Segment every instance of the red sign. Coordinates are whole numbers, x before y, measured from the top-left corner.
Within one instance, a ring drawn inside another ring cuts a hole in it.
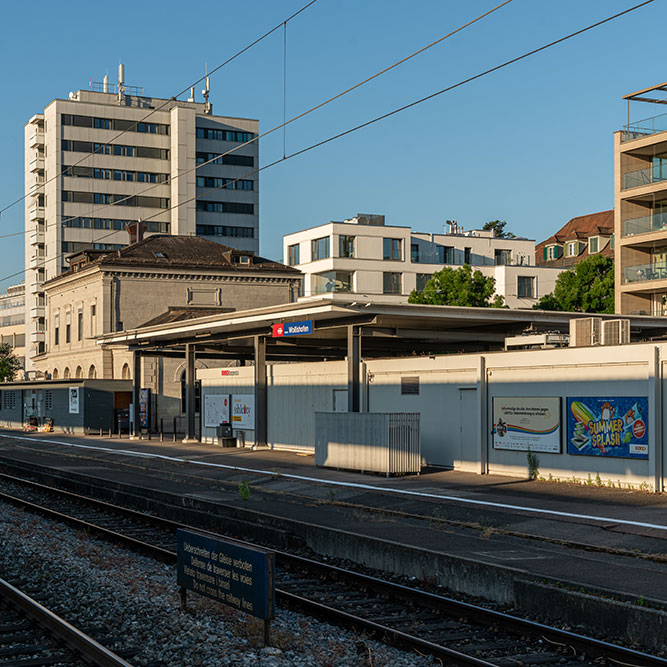
[[[280,323],[276,324],[272,324],[272,336],[275,337],[282,337],[284,334],[284,324]]]
[[[645,433],[645,424],[641,419],[637,419],[634,423],[632,427],[633,435],[637,438],[642,438]]]

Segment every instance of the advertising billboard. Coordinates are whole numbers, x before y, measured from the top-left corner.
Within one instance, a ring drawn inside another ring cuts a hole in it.
[[[493,397],[493,445],[494,449],[555,453],[561,453],[561,424],[560,413],[561,399],[557,397]]]
[[[254,394],[241,394],[232,396],[232,427],[240,429],[247,429],[254,430],[255,426],[254,419]]]
[[[577,455],[648,459],[648,397],[579,397],[567,399],[567,453]]]
[[[69,399],[68,401],[70,414],[79,414],[80,396],[80,387],[69,387],[68,394]]]

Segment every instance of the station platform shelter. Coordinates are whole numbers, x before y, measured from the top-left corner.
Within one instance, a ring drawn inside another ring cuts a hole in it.
[[[314,447],[314,416],[316,412],[419,412],[422,464],[471,471],[525,476],[529,452],[539,458],[539,474],[645,485],[655,489],[664,489],[663,368],[667,354],[667,319],[641,316],[629,317],[633,342],[625,345],[511,351],[502,351],[505,337],[525,333],[568,332],[570,319],[588,316],[578,313],[373,303],[349,296],[218,315],[112,334],[97,339],[100,345],[126,345],[134,352],[134,396],[139,400],[142,355],[186,357],[187,439],[195,439],[195,381],[199,378],[201,395],[201,440],[216,442],[215,424],[206,416],[208,397],[219,394],[230,398],[232,427],[246,444],[309,451]],[[237,366],[212,369],[202,368],[208,359],[238,360]],[[506,411],[522,419],[511,425],[507,436]],[[613,428],[615,434],[611,441],[598,431]],[[543,429],[537,416],[553,421]],[[592,425],[604,417],[611,425]]]
[[[71,379],[0,383],[0,426],[9,429],[46,430],[63,433],[80,434],[99,433],[101,428],[104,432],[117,430],[120,421],[122,429],[127,429],[129,422],[129,410],[132,399],[132,381],[126,380]]]

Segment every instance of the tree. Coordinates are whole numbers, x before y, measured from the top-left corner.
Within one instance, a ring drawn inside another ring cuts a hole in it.
[[[517,237],[511,232],[505,230],[507,223],[506,221],[494,220],[485,223],[482,228],[484,230],[493,230],[495,238],[500,238],[513,239]]]
[[[13,380],[16,373],[21,367],[21,363],[17,357],[12,353],[12,349],[10,345],[5,343],[6,344],[0,344],[0,381],[4,382]]]
[[[558,276],[553,293],[544,296],[534,307],[535,309],[595,313],[614,313],[614,280],[613,259],[595,253],[578,264],[573,269],[563,272]]]
[[[503,297],[495,294],[495,279],[491,277],[487,278],[478,270],[473,271],[469,265],[464,265],[457,270],[447,267],[435,273],[427,283],[422,292],[413,290],[408,299],[409,303],[437,305],[467,306],[478,307],[504,307]]]

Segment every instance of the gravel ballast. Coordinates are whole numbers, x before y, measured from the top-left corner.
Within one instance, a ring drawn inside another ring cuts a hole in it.
[[[119,639],[119,644],[110,648],[136,648],[139,652],[129,661],[136,665],[167,665],[175,667],[232,665],[295,666],[331,666],[362,665],[406,667],[437,664],[429,658],[398,650],[304,615],[277,607],[272,626],[272,646],[264,648],[262,642],[262,621],[192,594],[188,596],[188,612],[181,611],[175,568],[134,553],[122,547],[104,542],[68,527],[4,504],[0,504],[0,578],[40,592],[38,601],[79,628],[103,628],[106,634]]]

